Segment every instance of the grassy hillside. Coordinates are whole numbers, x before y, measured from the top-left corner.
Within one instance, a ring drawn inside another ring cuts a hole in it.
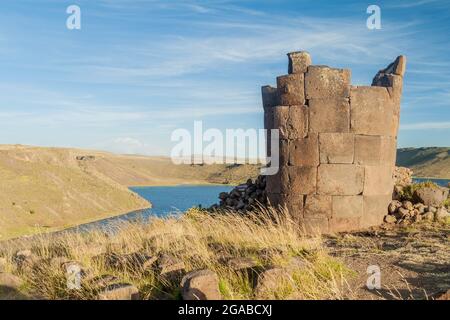
[[[104,153],[97,156],[94,161],[86,161],[86,166],[108,176],[115,181],[123,185],[130,186],[174,185],[181,184],[235,184],[240,183],[250,177],[255,177],[259,174],[257,166],[247,165],[224,165],[220,164],[210,165],[174,165],[169,158],[159,157],[130,156],[116,155]]]
[[[450,148],[446,147],[429,147],[425,148],[403,148],[397,150],[397,165],[411,168],[414,172],[414,176],[421,177],[432,177],[450,179]]]
[[[104,152],[57,148],[44,148],[20,146],[0,146],[0,240],[18,236],[56,230],[149,207],[150,203],[129,190],[128,186],[191,184],[220,183],[237,183],[257,174],[257,168],[253,166],[227,166],[223,165],[201,166],[192,166],[188,165],[176,166],[167,158],[156,158],[116,155]]]
[[[254,165],[174,165],[169,158],[117,155],[105,152],[57,148],[45,148],[21,146],[0,146],[0,240],[16,236],[60,229],[148,207],[149,203],[129,190],[127,186],[142,186],[188,184],[236,184],[258,175],[258,167]],[[450,148],[409,148],[398,150],[398,165],[412,168],[416,176],[450,178]]]
[[[109,216],[149,207],[150,203],[143,199],[109,177],[84,165],[83,161],[76,161],[77,151],[66,149],[54,149],[4,146],[0,146],[0,240],[15,236],[59,229]]]

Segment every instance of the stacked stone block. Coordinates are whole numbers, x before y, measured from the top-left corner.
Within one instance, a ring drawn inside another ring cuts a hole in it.
[[[267,191],[268,199],[272,205],[288,210],[307,232],[330,232],[347,231],[381,224],[392,196],[400,106],[403,77],[405,70],[405,59],[402,55],[375,76],[372,86],[351,86],[351,70],[311,65],[311,58],[307,52],[288,53],[289,61],[288,75],[277,77],[277,88],[266,86],[262,88],[265,129],[279,129],[279,159],[280,167],[277,174],[267,177]],[[270,142],[266,154],[271,157]]]

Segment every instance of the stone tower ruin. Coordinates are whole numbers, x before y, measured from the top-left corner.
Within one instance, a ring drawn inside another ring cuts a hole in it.
[[[400,106],[403,78],[405,72],[406,60],[404,56],[400,56],[386,68],[377,73],[371,86],[351,86],[351,70],[331,68],[327,66],[311,65],[311,56],[306,52],[288,53],[289,61],[288,74],[277,77],[277,88],[266,86],[262,87],[265,129],[279,129],[279,158],[280,168],[276,175],[267,176],[267,191],[268,199],[273,206],[286,208],[308,232],[319,231],[324,233],[331,232],[347,231],[381,224],[392,196]],[[267,156],[271,155],[269,138]]]

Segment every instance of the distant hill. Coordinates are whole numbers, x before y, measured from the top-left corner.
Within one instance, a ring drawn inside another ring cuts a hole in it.
[[[18,236],[62,229],[76,225],[149,207],[150,203],[129,190],[128,186],[224,183],[235,184],[257,175],[258,170],[257,166],[241,165],[174,165],[169,158],[119,155],[104,152],[62,148],[45,148],[16,145],[0,145],[0,240]]]
[[[63,148],[45,148],[16,145],[0,145],[0,240],[16,236],[60,229],[149,207],[150,203],[129,190],[128,186],[143,186],[189,184],[237,184],[258,176],[258,165],[174,165],[169,158],[120,155],[105,152]],[[406,148],[398,150],[397,165],[413,168],[415,176],[426,177],[450,178],[450,148]]]
[[[416,177],[442,178],[446,179],[450,179],[450,147],[424,147],[422,148],[402,148],[397,150],[397,166],[404,166],[412,169]]]

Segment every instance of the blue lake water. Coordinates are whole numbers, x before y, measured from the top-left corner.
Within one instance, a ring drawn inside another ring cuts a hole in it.
[[[413,182],[418,183],[420,182],[431,181],[441,186],[448,187],[450,182],[450,179],[436,179],[418,178],[413,178]]]
[[[166,216],[172,214],[179,214],[194,206],[199,206],[208,207],[219,201],[218,196],[220,192],[230,192],[233,186],[211,185],[180,185],[177,186],[141,187],[134,187],[130,189],[151,202],[153,206],[152,209],[142,210],[90,223],[76,227],[77,230],[87,230],[95,228],[107,229],[119,222],[125,220],[146,220],[151,216]],[[443,186],[447,186],[450,181],[449,179],[433,179],[413,178],[414,182],[432,181]]]
[[[146,210],[142,210],[123,215],[102,220],[75,227],[79,230],[83,230],[95,228],[106,228],[119,222],[125,220],[146,220],[151,216],[166,216],[172,214],[178,214],[183,212],[192,207],[197,206],[208,207],[219,201],[218,196],[220,192],[230,192],[233,186],[211,185],[180,185],[178,186],[144,187],[132,187],[130,189],[151,202],[153,207]]]

